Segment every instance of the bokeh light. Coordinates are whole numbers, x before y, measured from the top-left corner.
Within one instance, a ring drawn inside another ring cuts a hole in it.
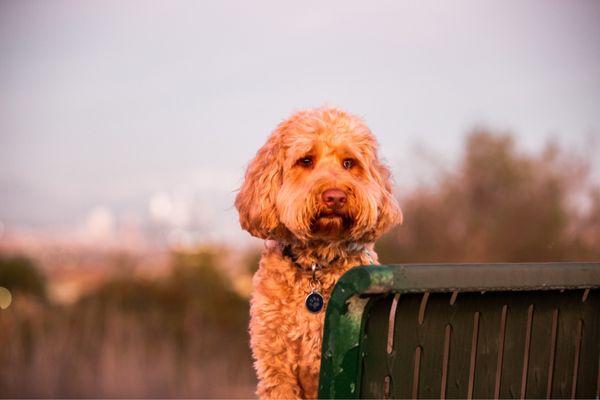
[[[12,295],[10,291],[6,288],[0,286],[0,308],[4,310],[8,308],[11,304],[12,300]]]

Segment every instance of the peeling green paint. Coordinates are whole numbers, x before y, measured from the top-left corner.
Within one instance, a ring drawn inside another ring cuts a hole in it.
[[[348,309],[347,315],[348,319],[355,325],[356,325],[359,329],[364,309],[369,300],[368,298],[362,298],[358,296],[352,296],[347,302],[347,311]]]
[[[370,276],[370,283],[369,287],[365,293],[380,293],[384,292],[388,290],[394,286],[395,274],[389,268],[385,267],[373,267]]]
[[[347,272],[340,280],[335,287],[329,302],[326,316],[323,343],[324,362],[322,364],[320,379],[320,398],[327,398],[332,397],[357,398],[360,372],[358,368],[360,359],[359,345],[362,334],[364,315],[369,299],[361,297],[358,294],[367,292],[371,284],[372,270],[377,269],[372,267],[356,267]]]

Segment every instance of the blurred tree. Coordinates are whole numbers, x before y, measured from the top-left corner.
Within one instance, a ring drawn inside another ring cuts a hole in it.
[[[46,301],[47,297],[46,279],[35,265],[32,260],[23,256],[6,256],[0,254],[0,285],[14,292],[19,292],[31,295],[41,300]]]
[[[467,137],[465,154],[457,173],[441,173],[438,186],[418,189],[401,200],[406,223],[394,229],[376,244],[382,262],[513,262],[587,260],[600,258],[600,250],[597,245],[600,229],[600,195],[596,192],[590,212],[582,215],[571,204],[572,194],[582,192],[586,183],[586,171],[584,164],[565,159],[557,146],[550,144],[540,156],[533,156],[519,153],[511,136],[506,134],[493,134],[483,131],[475,131]]]
[[[163,279],[157,280],[143,279],[129,275],[118,275],[80,301],[81,305],[93,303],[95,308],[106,310],[114,308],[134,314],[160,313],[167,320],[169,326],[176,327],[172,320],[180,320],[182,316],[191,311],[197,314],[205,322],[214,323],[220,326],[235,326],[245,328],[247,321],[248,307],[247,300],[237,294],[227,276],[221,271],[219,255],[215,249],[204,247],[198,249],[175,252],[172,255],[172,266],[170,275]]]
[[[6,338],[7,346],[0,346],[0,362],[10,363],[13,370],[28,374],[8,375],[0,368],[0,387],[10,387],[5,393],[28,397],[122,397],[147,398],[151,397],[218,398],[235,396],[249,398],[256,385],[248,341],[248,301],[235,292],[227,275],[223,273],[223,250],[201,247],[172,253],[170,274],[150,279],[131,273],[121,273],[118,268],[127,260],[120,256],[112,257],[106,266],[115,275],[74,304],[39,307],[38,312],[31,315],[0,313],[0,342]],[[24,320],[18,324],[6,318],[15,316]],[[13,334],[2,336],[11,327]],[[12,355],[14,349],[19,357]]]
[[[248,302],[237,293],[230,281],[223,271],[217,249],[203,247],[192,251],[173,253],[173,268],[170,280],[170,284],[173,290],[184,292],[194,306],[199,309],[204,317],[219,324],[243,326],[247,323],[248,307]]]
[[[261,249],[253,248],[246,253],[244,257],[244,270],[252,276],[258,269],[261,256]]]

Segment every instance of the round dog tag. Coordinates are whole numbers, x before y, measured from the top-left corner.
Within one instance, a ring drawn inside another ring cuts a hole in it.
[[[324,304],[324,300],[322,295],[318,291],[314,290],[305,298],[305,305],[308,311],[312,313],[316,313],[320,312],[323,308]]]

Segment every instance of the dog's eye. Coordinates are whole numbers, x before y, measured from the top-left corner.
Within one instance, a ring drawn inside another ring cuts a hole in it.
[[[345,169],[350,169],[355,165],[355,161],[352,159],[349,158],[344,160],[342,164]]]
[[[297,160],[296,164],[301,166],[304,167],[312,167],[313,163],[313,157],[311,156],[305,156],[307,157],[303,157]]]

